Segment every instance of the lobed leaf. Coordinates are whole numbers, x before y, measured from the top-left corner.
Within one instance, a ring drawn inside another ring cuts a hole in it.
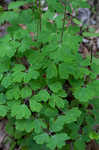
[[[48,142],[49,140],[49,135],[47,133],[43,133],[39,135],[38,135],[33,138],[36,142],[38,144],[43,144]]]
[[[14,104],[11,108],[11,115],[12,117],[16,117],[16,119],[24,119],[22,118],[26,119],[29,119],[31,115],[31,113],[28,107],[24,104],[19,104],[21,105],[17,104]]]
[[[50,138],[48,142],[47,147],[53,150],[57,147],[58,148],[60,149],[61,148],[65,145],[65,141],[70,139],[70,137],[65,133],[58,133],[55,135],[50,137]]]
[[[32,91],[30,87],[26,86],[25,87],[21,89],[21,97],[24,98],[22,99],[27,98],[32,96]]]
[[[0,115],[1,117],[5,117],[6,116],[8,111],[8,107],[4,105],[0,105]]]
[[[16,125],[16,129],[19,131],[26,131],[27,133],[32,131],[34,127],[33,124],[34,126],[33,120],[17,120],[15,124]]]
[[[43,106],[41,106],[43,105],[39,103],[35,100],[36,99],[32,97],[30,100],[30,108],[32,112],[40,112]]]

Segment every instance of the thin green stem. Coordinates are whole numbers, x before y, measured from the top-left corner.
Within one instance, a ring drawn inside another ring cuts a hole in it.
[[[40,0],[39,1],[39,6],[40,18],[40,33],[42,29],[42,15],[41,8],[41,4]]]
[[[35,22],[36,20],[35,24],[36,34],[36,41],[38,39],[39,27],[39,23],[38,18],[35,18]],[[38,4],[38,0],[35,0],[35,4],[36,10],[37,11],[39,11]],[[36,12],[36,13],[37,13],[38,12]]]
[[[91,53],[90,63],[92,63],[93,54],[92,51],[93,53],[92,49],[93,48],[90,49]]]
[[[63,37],[65,25],[66,12],[66,4],[64,7],[64,14],[63,23],[62,27],[61,38],[60,42],[62,43],[63,41]]]
[[[35,4],[37,8],[37,1],[39,0],[35,0]]]

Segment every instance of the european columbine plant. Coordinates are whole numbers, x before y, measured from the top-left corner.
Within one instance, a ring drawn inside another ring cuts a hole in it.
[[[99,73],[99,59],[94,58],[91,64],[89,55],[85,60],[78,52],[78,50],[83,37],[79,35],[80,27],[76,24],[72,23],[72,10],[76,10],[80,7],[89,7],[85,1],[71,0],[70,1],[66,0],[63,1],[59,0],[47,0],[48,9],[45,13],[42,9],[41,1],[32,0],[11,2],[8,6],[8,10],[1,10],[0,21],[2,25],[5,21],[9,23],[9,27],[7,29],[7,33],[4,37],[0,38],[0,119],[6,118],[7,120],[6,131],[12,140],[12,150],[16,144],[20,146],[22,150],[29,150],[33,149],[44,150],[70,150],[71,145],[76,150],[85,150],[86,144],[92,139],[99,140],[99,135],[92,129],[99,121],[98,111],[99,107],[99,80],[96,78]],[[58,17],[53,18],[56,12],[58,13]]]

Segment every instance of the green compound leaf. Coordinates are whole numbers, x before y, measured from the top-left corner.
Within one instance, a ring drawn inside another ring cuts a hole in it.
[[[18,82],[19,83],[23,81],[25,73],[23,72],[14,72],[12,75],[12,82],[16,82],[14,83]]]
[[[56,120],[52,119],[50,119],[50,130],[54,132],[58,132],[62,130],[65,123],[65,117],[63,116],[59,116]]]
[[[1,44],[0,57],[4,58],[3,57],[5,56],[12,57],[16,51],[16,49],[12,50],[11,46],[7,43],[3,44],[5,45]]]
[[[38,135],[33,138],[36,142],[38,144],[44,144],[48,142],[49,140],[49,135],[47,133],[43,133],[39,135]]]
[[[30,134],[30,136],[24,139],[23,138],[21,142],[22,144],[22,150],[48,150],[50,149],[46,148],[45,144],[42,145],[38,144],[34,141],[32,136]]]
[[[16,125],[16,129],[19,131],[23,131],[30,132],[33,130],[34,126],[32,125],[34,125],[33,120],[17,120],[15,124]]]
[[[67,94],[65,90],[63,89],[61,89],[57,94],[57,96],[64,98],[68,97],[67,96]]]
[[[98,37],[99,35],[99,33],[93,33],[87,32],[83,32],[83,36],[88,37]]]
[[[31,87],[30,89],[28,86],[25,86],[21,91],[21,96],[22,98],[26,98],[31,97],[32,93]]]
[[[56,120],[50,120],[50,128],[53,132],[57,132],[62,130],[64,125],[67,124],[72,123],[78,120],[76,119],[79,117],[80,117],[81,112],[77,109],[79,108],[72,108],[72,109],[67,111],[66,114],[67,115],[63,115],[59,116]]]
[[[50,99],[49,104],[52,108],[55,108],[56,105],[58,108],[64,108],[65,104],[65,100],[54,94],[53,94]]]
[[[90,91],[92,94],[93,92],[94,97],[98,96],[97,97],[99,96],[99,80],[94,80],[94,81],[88,84],[87,87]]]
[[[53,109],[46,106],[44,107],[43,105],[43,108],[41,112],[43,115],[49,118],[52,117],[56,117],[58,114],[58,110],[55,108]]]
[[[11,75],[12,74],[8,74],[8,75],[4,77],[1,83],[2,86],[6,88],[7,88],[12,84]]]
[[[8,9],[14,9],[18,8],[26,3],[25,1],[19,1],[15,2],[11,2],[8,7]]]
[[[32,79],[31,74],[27,73],[25,73],[24,76],[24,82],[27,83]]]
[[[62,86],[61,82],[57,81],[56,82],[50,83],[48,83],[48,85],[50,89],[51,90],[55,93],[60,92],[58,91],[62,90]]]
[[[79,150],[80,147],[80,150],[85,150],[86,149],[86,145],[83,138],[81,137],[74,142],[74,146],[75,150]]]
[[[44,130],[43,129],[47,128],[46,124],[43,120],[39,119],[35,119],[33,123],[33,125],[35,133],[40,133]]]
[[[48,80],[49,79],[53,79],[51,78],[57,77],[57,69],[55,64],[50,64],[48,67],[46,72]]]
[[[65,121],[66,125],[68,123],[71,123],[77,120],[78,116],[79,118],[81,114],[81,112],[78,108],[74,107],[76,108],[73,108],[67,112],[66,111]]]
[[[91,100],[91,104],[93,105],[93,114],[95,117],[95,121],[97,125],[99,121],[99,98],[95,98]],[[91,122],[91,124],[92,124],[92,123]]]
[[[42,87],[42,83],[38,82],[38,80],[32,80],[29,84],[32,89],[33,90],[37,90],[41,88]]]
[[[8,100],[12,100],[15,99],[16,100],[20,98],[20,90],[18,86],[16,86],[12,89],[10,89],[6,92],[6,96]]]
[[[37,96],[38,97],[38,101],[42,101],[47,102],[50,97],[49,92],[48,94],[47,90],[40,90],[40,91]]]
[[[40,76],[39,72],[33,69],[33,67],[30,67],[28,71],[28,72],[25,73],[24,78],[24,82],[28,83],[31,79],[35,79],[35,80]]]
[[[16,119],[24,119],[22,118],[26,119],[29,119],[31,115],[31,113],[27,106],[24,104],[19,104],[21,105],[15,104],[11,107],[11,115],[12,117],[16,117]]]
[[[59,65],[59,74],[61,79],[68,79],[69,75],[71,72],[71,67],[70,69],[69,65],[67,69],[67,64],[65,63],[63,63]]]
[[[73,21],[75,24],[80,25],[81,23],[82,22],[77,19],[75,18],[74,17]]]
[[[28,74],[31,75],[32,80],[33,79],[37,79],[40,75],[38,71],[34,70],[33,66],[32,65],[29,69]]]
[[[12,82],[19,82],[23,81],[25,74],[24,70],[25,72],[25,67],[21,64],[16,64],[12,70],[13,72],[11,78],[12,78]]]
[[[3,105],[0,105],[0,115],[1,117],[5,117],[6,116],[8,111],[8,107]]]
[[[99,133],[93,132],[92,131],[89,135],[90,139],[93,140],[99,140]]]
[[[20,105],[21,103],[21,101],[19,100],[10,100],[12,101],[7,101],[7,105],[10,110],[12,109],[12,106],[16,105]]]
[[[53,150],[57,147],[57,148],[61,148],[65,145],[65,141],[71,138],[65,133],[60,133],[58,134],[57,134],[53,136],[51,136],[48,142],[47,147]]]
[[[59,116],[56,120],[50,120],[50,128],[53,132],[57,132],[62,130],[64,125],[67,124],[72,123],[76,121],[77,121],[78,117],[80,117],[81,113],[79,109],[77,108],[72,108],[72,109],[67,111],[66,114],[67,115],[63,115]]]
[[[85,103],[92,99],[94,96],[94,91],[87,87],[88,88],[81,88],[77,89],[74,93],[75,98],[79,100],[79,101],[84,103],[85,101]]]
[[[17,64],[13,67],[12,71],[15,72],[25,71],[25,66],[21,64]]]
[[[35,100],[36,99],[32,97],[30,100],[30,108],[32,112],[40,112],[43,106],[41,106],[43,105],[39,103]]]
[[[0,59],[0,81],[2,77],[2,74],[1,73],[8,71],[10,67],[10,62],[11,64],[10,60],[11,59],[7,57],[3,58],[5,57],[1,58]]]
[[[32,66],[33,64],[33,68],[36,69],[40,69],[43,65],[44,59],[45,57],[43,53],[36,51],[34,52],[32,52],[28,57],[28,61]]]
[[[5,104],[6,102],[6,96],[2,93],[0,93],[0,104]]]

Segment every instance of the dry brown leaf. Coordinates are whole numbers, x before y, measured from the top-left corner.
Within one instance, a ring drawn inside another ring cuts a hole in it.
[[[83,58],[87,58],[85,57],[89,55],[88,49],[85,47],[83,47]]]

